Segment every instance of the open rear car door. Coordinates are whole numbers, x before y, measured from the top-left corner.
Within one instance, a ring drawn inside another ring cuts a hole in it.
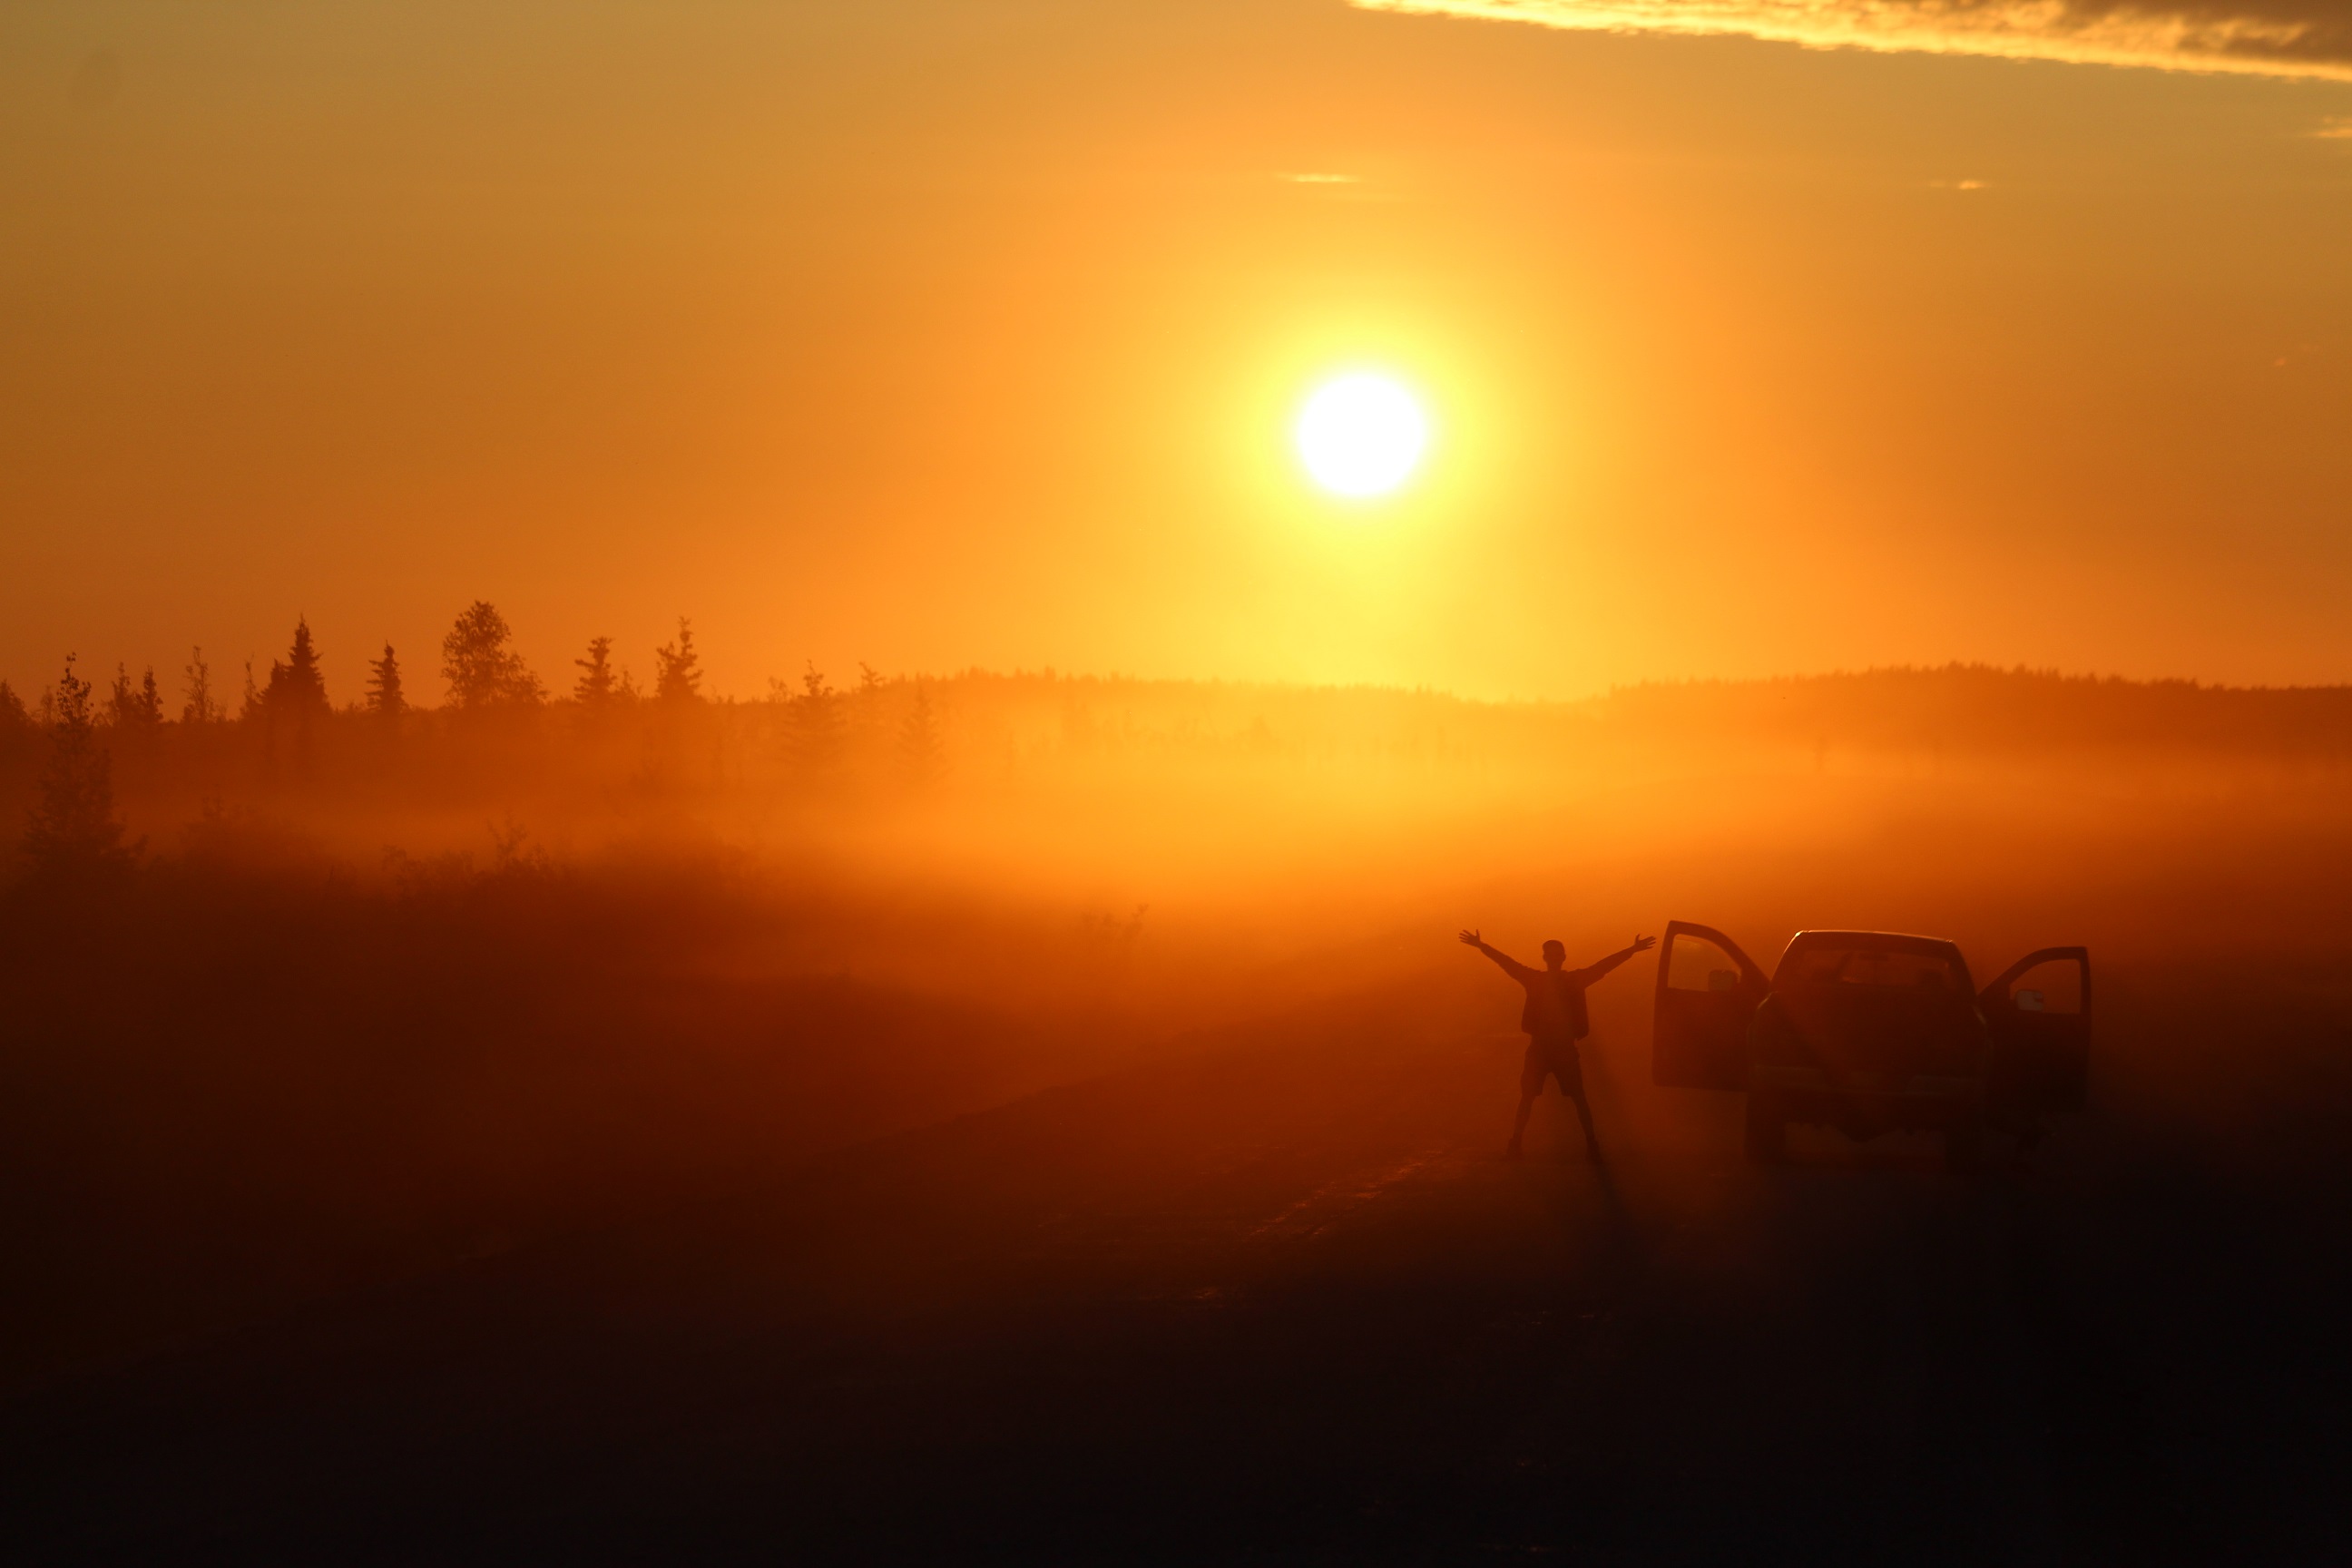
[[[1709,927],[1670,921],[1663,936],[1656,972],[1653,1045],[1653,1081],[1663,1087],[1744,1090],[1748,1085],[1748,1032],[1750,1019],[1770,988],[1769,980],[1727,936]]]
[[[2074,946],[2041,949],[2018,961],[1979,993],[1979,1007],[1987,1024],[1992,1058],[1988,1069],[1989,1089],[1995,1099],[2019,1095],[2048,1110],[2080,1111],[2086,1105],[2087,1058],[2092,1018],[2092,988],[2087,947]]]

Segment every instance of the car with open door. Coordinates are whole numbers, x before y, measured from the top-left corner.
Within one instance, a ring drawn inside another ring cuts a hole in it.
[[[2086,1101],[2091,990],[2087,948],[2038,949],[1979,989],[1957,944],[1943,939],[1889,932],[1805,931],[1793,937],[1769,978],[1724,932],[1694,922],[1670,921],[1662,939],[1654,1011],[1653,1078],[1661,1086],[1743,1092],[1748,1096],[1745,1146],[1751,1160],[1778,1161],[1791,1121],[1833,1126],[1858,1139],[1905,1129],[1941,1131],[1948,1163],[1958,1170],[1974,1165],[1988,1126],[2034,1142],[2044,1112],[2083,1110]]]

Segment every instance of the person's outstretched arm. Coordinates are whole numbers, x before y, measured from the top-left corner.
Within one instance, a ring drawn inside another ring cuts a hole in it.
[[[1459,940],[1466,945],[1472,946],[1486,955],[1516,978],[1521,978],[1532,973],[1528,968],[1484,942],[1477,931],[1465,929],[1459,934]]]
[[[1581,978],[1588,984],[1598,980],[1636,954],[1654,947],[1656,938],[1638,935],[1629,947],[1601,959],[1580,973]]]

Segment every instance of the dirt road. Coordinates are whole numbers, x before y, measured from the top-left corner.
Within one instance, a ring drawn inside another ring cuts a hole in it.
[[[2131,1562],[2344,1561],[2341,1270],[2252,1189],[2232,1189],[2126,1119],[2088,1118],[2025,1164],[2004,1152],[1971,1183],[1943,1174],[1931,1148],[1801,1142],[1790,1169],[1758,1173],[1738,1161],[1737,1104],[1668,1100],[1641,1080],[1638,1053],[1594,1053],[1606,1163],[1590,1163],[1557,1099],[1545,1102],[1527,1162],[1500,1162],[1517,1049],[1508,1038],[1426,1037],[1250,1044],[1075,1087],[833,1157],[783,1185],[648,1224],[499,1257],[21,1399],[5,1412],[11,1532],[42,1559],[334,1563],[697,1562]]]

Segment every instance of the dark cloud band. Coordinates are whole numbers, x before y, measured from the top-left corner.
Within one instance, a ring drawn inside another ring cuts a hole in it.
[[[2352,79],[2352,0],[2224,0],[2186,5],[2101,4],[2095,0],[1353,0],[1364,8],[1511,21],[1570,29],[1745,36],[1822,47],[1958,53],[2133,67]]]

